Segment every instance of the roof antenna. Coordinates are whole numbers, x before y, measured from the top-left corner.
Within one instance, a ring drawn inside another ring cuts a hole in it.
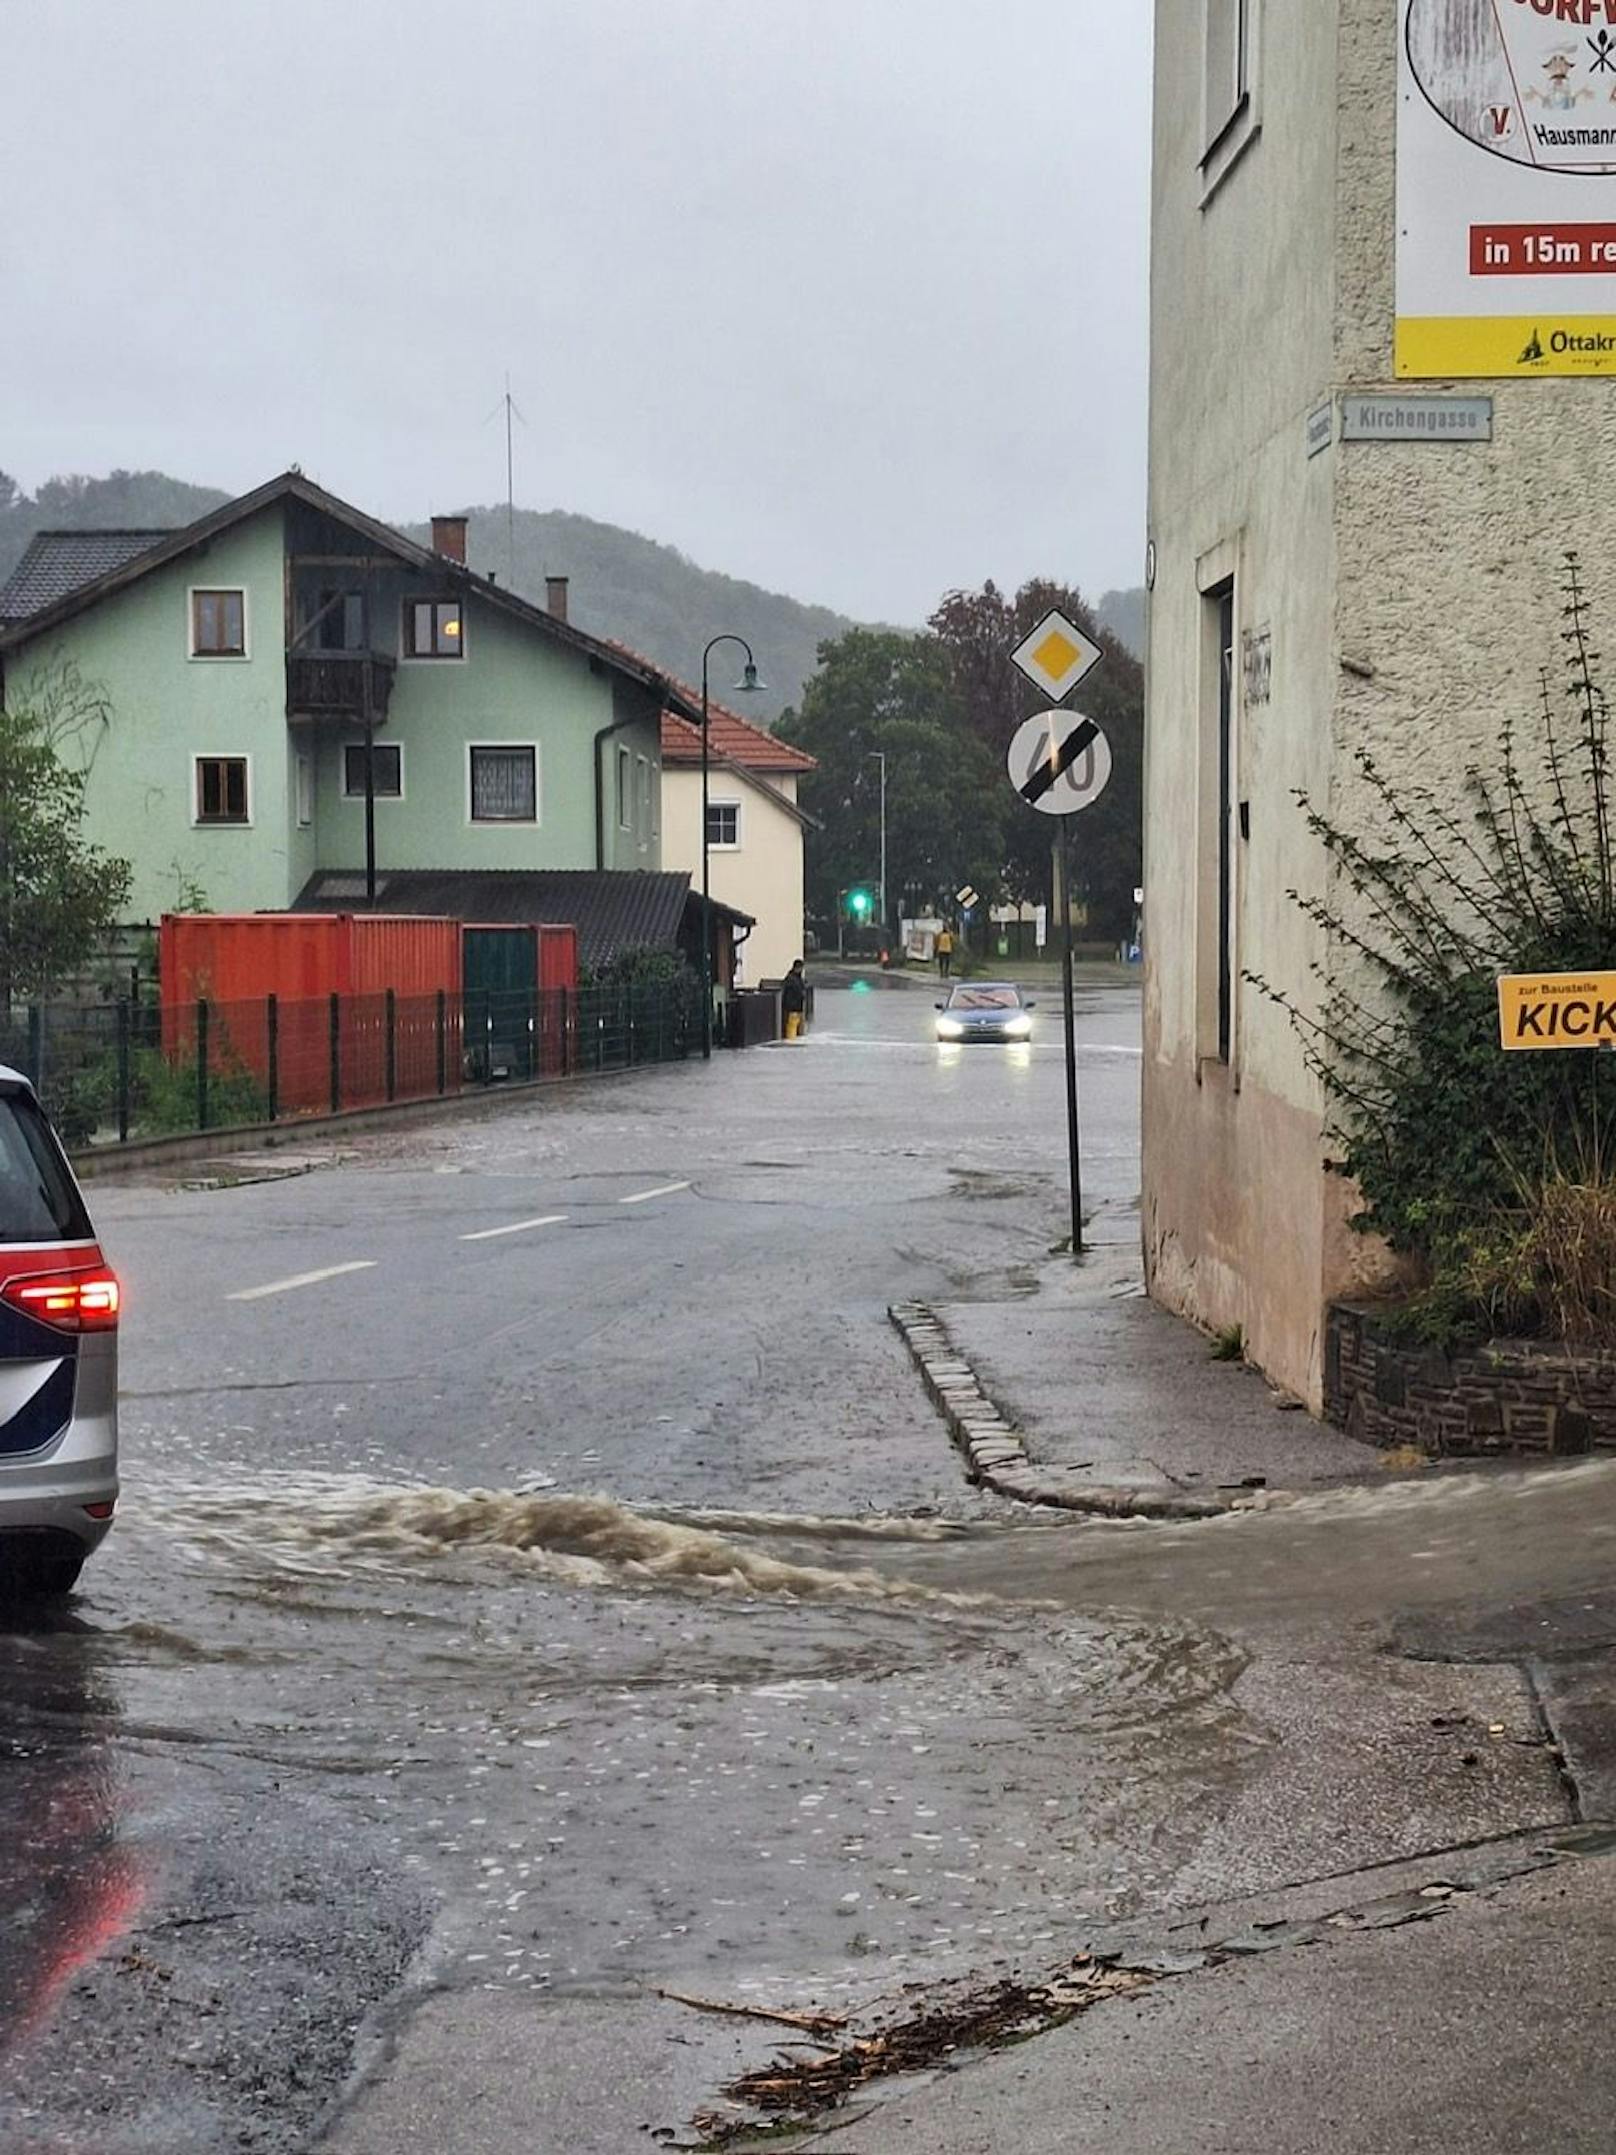
[[[488,416],[489,422],[503,411],[505,422],[507,461],[507,573],[509,586],[515,591],[514,493],[513,419],[526,426],[525,417],[515,403],[511,391],[509,371],[505,376],[505,389],[501,401]]]

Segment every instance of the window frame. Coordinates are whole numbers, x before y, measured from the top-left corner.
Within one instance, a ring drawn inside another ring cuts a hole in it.
[[[246,585],[189,585],[187,589],[187,650],[189,662],[209,664],[247,662],[251,655],[250,619],[248,593]],[[198,639],[198,603],[202,598],[234,597],[239,599],[241,608],[241,646],[239,650],[214,650],[201,648]]]
[[[650,844],[652,836],[652,809],[651,758],[644,753],[636,757],[635,778],[636,795],[635,800],[636,832],[642,849]]]
[[[313,753],[307,750],[298,750],[295,755],[294,768],[294,819],[297,829],[307,829],[313,826],[315,818],[316,779]]]
[[[1197,1081],[1214,1071],[1239,1090],[1243,1010],[1241,988],[1243,877],[1238,806],[1242,783],[1244,692],[1240,662],[1241,634],[1249,603],[1242,533],[1232,534],[1197,560],[1195,577],[1200,643],[1196,762],[1197,823],[1195,887],[1195,1029]]]
[[[252,758],[249,753],[197,752],[192,754],[191,822],[195,829],[240,829],[253,827],[253,793]],[[210,816],[202,813],[202,769],[205,764],[238,764],[243,768],[243,816]]]
[[[1205,209],[1223,182],[1261,132],[1259,95],[1262,0],[1204,0],[1202,63],[1202,137],[1205,147],[1197,163],[1201,186],[1201,207]],[[1232,10],[1234,19],[1233,80],[1215,93],[1210,71],[1213,10],[1221,6]]]
[[[710,795],[708,805],[707,851],[712,852],[737,852],[743,849],[743,802],[737,797],[714,797]],[[711,820],[714,814],[726,811],[733,815],[735,835],[732,839],[715,838],[711,834]]]
[[[401,599],[399,652],[401,663],[433,665],[463,661],[467,654],[467,606],[463,597],[439,593],[405,594]],[[414,609],[428,605],[434,609],[434,642],[438,637],[437,613],[439,609],[452,608],[458,612],[460,626],[456,648],[419,651],[414,646]]]
[[[466,817],[468,828],[534,830],[542,825],[542,770],[540,744],[536,739],[482,739],[466,742]],[[525,750],[531,754],[533,774],[533,814],[529,817],[480,816],[475,813],[475,758],[480,753],[516,753]]]
[[[628,746],[620,742],[616,749],[616,768],[615,775],[617,828],[621,833],[633,834],[633,797],[632,752]]]
[[[401,740],[374,742],[375,753],[379,756],[390,753],[397,759],[398,783],[395,791],[385,791],[378,787],[373,796],[377,803],[399,801],[405,799],[404,758],[404,745]],[[341,744],[340,790],[343,801],[363,803],[365,796],[362,776],[357,790],[351,789],[348,782],[348,757],[353,754],[363,755],[365,742],[361,739],[356,741],[344,740]]]

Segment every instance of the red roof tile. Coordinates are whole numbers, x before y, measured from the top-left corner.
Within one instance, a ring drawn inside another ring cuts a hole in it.
[[[753,771],[792,774],[817,769],[816,758],[717,704],[710,704],[710,753]],[[661,742],[663,763],[694,763],[700,761],[700,727],[666,710],[662,717]]]

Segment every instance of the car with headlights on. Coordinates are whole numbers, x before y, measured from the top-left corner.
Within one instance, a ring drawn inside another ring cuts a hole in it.
[[[0,1596],[55,1596],[70,1591],[86,1558],[107,1532],[117,1500],[117,1332],[121,1287],[105,1261],[74,1175],[27,1078],[0,1064]]]
[[[1013,982],[974,981],[957,983],[946,1000],[937,1003],[936,1033],[939,1041],[947,1043],[990,1042],[1024,1042],[1031,1037],[1033,1004]]]

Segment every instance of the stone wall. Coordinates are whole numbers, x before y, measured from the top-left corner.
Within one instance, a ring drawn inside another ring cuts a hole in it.
[[[1360,1441],[1381,1449],[1411,1445],[1439,1457],[1523,1453],[1563,1456],[1616,1448],[1616,1350],[1576,1349],[1550,1342],[1495,1341],[1458,1354],[1396,1341],[1386,1331],[1383,1312],[1364,1305],[1333,1303],[1327,1315],[1325,1363],[1326,1417]]]

